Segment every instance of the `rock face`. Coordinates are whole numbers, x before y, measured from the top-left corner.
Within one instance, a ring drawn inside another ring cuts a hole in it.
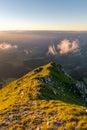
[[[85,85],[81,82],[77,81],[76,84],[77,87],[82,95],[81,95],[83,99],[83,100],[87,101],[87,89]]]

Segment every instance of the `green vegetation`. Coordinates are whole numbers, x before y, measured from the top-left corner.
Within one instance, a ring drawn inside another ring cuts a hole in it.
[[[76,129],[81,130],[86,130],[87,128],[87,122],[86,124],[87,118],[87,110],[85,106],[84,108],[84,103],[85,103],[81,97],[79,90],[77,88],[74,80],[65,74],[61,68],[53,63],[49,63],[49,64],[39,67],[32,71],[27,74],[19,79],[16,80],[3,87],[0,91],[0,129],[3,130],[31,130],[65,130],[63,129],[70,130],[74,130]]]

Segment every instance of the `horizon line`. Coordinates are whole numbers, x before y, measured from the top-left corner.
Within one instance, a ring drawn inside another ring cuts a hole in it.
[[[43,30],[45,29],[41,30],[35,29],[36,30],[31,29],[33,30],[21,29],[23,30],[19,29],[15,29],[13,30],[0,30],[0,32],[4,32],[13,31],[55,31],[68,32],[87,32],[87,30]]]

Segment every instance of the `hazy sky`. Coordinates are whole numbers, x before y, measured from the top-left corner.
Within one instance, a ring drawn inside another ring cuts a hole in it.
[[[0,30],[87,30],[87,0],[0,0]]]

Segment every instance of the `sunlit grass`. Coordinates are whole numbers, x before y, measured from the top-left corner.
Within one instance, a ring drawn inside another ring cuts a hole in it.
[[[21,130],[25,130],[29,129],[36,130],[65,130],[63,129],[70,130],[74,130],[76,129],[81,130],[86,130],[87,128],[87,111],[86,107],[83,107],[84,101],[80,98],[78,98],[78,95],[71,92],[69,89],[69,85],[68,88],[62,89],[61,85],[62,86],[66,85],[64,84],[72,85],[74,89],[75,87],[73,81],[73,80],[65,76],[61,71],[57,70],[55,70],[55,64],[53,67],[53,63],[51,63],[44,66],[42,66],[32,71],[21,78],[10,83],[0,90],[0,129],[2,130],[6,129],[7,130],[15,130],[13,129]],[[45,82],[45,78],[49,78],[49,77],[52,79],[53,83],[49,85]]]

